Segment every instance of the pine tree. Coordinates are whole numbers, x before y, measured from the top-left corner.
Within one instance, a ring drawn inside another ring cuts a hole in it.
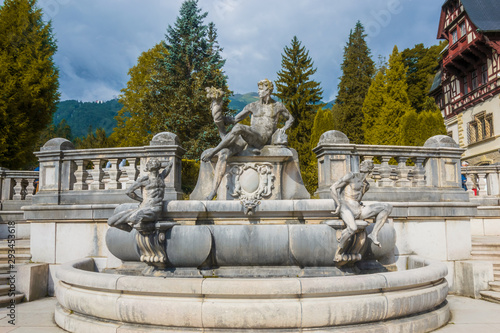
[[[228,98],[231,94],[227,86],[226,77],[222,69],[224,62],[220,53],[221,49],[217,43],[217,32],[213,24],[205,25],[204,23],[207,13],[202,13],[197,0],[187,0],[181,6],[180,12],[174,25],[169,25],[162,45],[143,55],[136,67],[138,89],[134,88],[137,82],[130,82],[120,98],[127,104],[122,113],[119,127],[124,128],[119,135],[122,139],[128,130],[134,128],[133,121],[139,122],[140,131],[134,140],[134,144],[141,142],[141,135],[149,139],[158,132],[167,131],[177,134],[182,144],[187,150],[186,158],[199,159],[202,151],[217,144],[220,139],[210,111],[210,102],[206,96],[205,87],[213,86],[223,89],[226,93],[224,106],[227,113]],[[146,117],[147,124],[143,120],[133,120],[135,110]],[[131,117],[127,119],[127,113],[131,111]],[[141,83],[145,82],[144,90]]]
[[[363,114],[362,109],[364,100],[370,86],[375,70],[375,66],[370,56],[370,50],[367,46],[365,39],[364,26],[358,21],[353,32],[350,33],[348,42],[344,49],[343,61],[341,68],[343,73],[338,88],[338,94],[335,103],[337,105],[334,117],[337,129],[346,134],[352,143],[364,143],[364,135],[362,127],[363,121]]]
[[[33,152],[42,131],[51,123],[52,115],[56,110],[59,97],[58,88],[58,71],[53,62],[53,56],[56,51],[56,44],[52,33],[51,22],[45,23],[42,18],[42,11],[36,5],[36,0],[5,0],[0,8],[0,165],[9,168],[19,168],[24,167],[36,160]]]
[[[292,39],[290,47],[285,47],[282,56],[282,69],[277,73],[278,79],[276,82],[277,91],[275,94],[285,105],[295,119],[294,123],[288,132],[289,145],[298,151],[302,176],[306,186],[311,192],[315,186],[310,174],[307,169],[311,162],[314,158],[310,139],[316,111],[321,106],[322,90],[319,83],[311,79],[316,70],[307,50],[301,43],[295,35]]]
[[[406,82],[406,69],[396,45],[389,59],[387,70],[379,72],[370,89],[369,96],[365,99],[363,111],[367,118],[364,124],[364,129],[369,129],[365,134],[365,143],[370,144],[393,145],[401,144],[402,139],[401,135],[401,120],[404,115],[412,110],[409,98],[407,94],[408,86]]]

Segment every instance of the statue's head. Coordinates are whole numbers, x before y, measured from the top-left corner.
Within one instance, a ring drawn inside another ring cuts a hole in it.
[[[374,169],[374,165],[373,161],[369,160],[365,160],[360,163],[360,172],[370,172]]]
[[[259,94],[260,98],[264,96],[260,96],[260,92],[266,92],[270,95],[272,92],[274,88],[273,84],[270,80],[266,79],[265,79],[258,82]]]
[[[152,171],[156,171],[160,169],[161,167],[161,163],[158,159],[154,158],[152,159],[150,159],[146,164],[145,171],[147,172]]]

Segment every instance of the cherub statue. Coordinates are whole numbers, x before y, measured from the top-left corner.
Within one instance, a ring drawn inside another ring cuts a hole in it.
[[[135,227],[141,227],[144,222],[156,222],[162,211],[165,186],[164,180],[170,172],[172,167],[172,161],[162,162],[154,158],[149,160],[146,164],[145,170],[148,174],[140,177],[126,190],[126,194],[133,199],[141,202],[138,208],[134,209],[129,209],[122,211],[116,211],[108,220],[109,225],[129,232]],[[136,193],[137,189],[141,189],[141,196]],[[164,169],[160,174],[159,170],[162,168]]]

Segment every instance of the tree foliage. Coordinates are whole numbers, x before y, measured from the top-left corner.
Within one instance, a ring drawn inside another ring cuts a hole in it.
[[[439,55],[442,50],[447,43],[445,40],[438,45],[437,44],[426,49],[423,44],[418,44],[411,48],[405,49],[402,53],[404,64],[407,69],[408,96],[412,106],[418,113],[424,111],[429,99],[428,93],[432,84],[438,65]]]
[[[158,132],[167,131],[177,134],[182,144],[187,149],[186,158],[198,159],[202,151],[217,144],[219,137],[209,109],[210,102],[206,96],[205,87],[214,86],[222,89],[227,93],[223,104],[226,112],[230,94],[222,68],[225,62],[220,55],[221,49],[217,43],[217,32],[213,24],[206,25],[203,23],[208,13],[202,13],[195,0],[187,0],[182,5],[174,26],[169,26],[163,42],[141,56],[137,65],[131,71],[131,78],[127,87],[122,92],[120,100],[124,105],[124,110],[120,114],[118,120],[117,136],[120,140],[120,145],[144,145]],[[134,130],[134,137],[126,141],[122,140]]]
[[[317,183],[313,176],[314,170],[310,170],[311,163],[316,161],[312,152],[311,139],[311,135],[315,114],[318,108],[322,106],[320,103],[322,96],[322,90],[319,83],[310,78],[316,71],[312,60],[309,53],[295,35],[291,41],[290,47],[286,46],[282,55],[282,69],[277,73],[278,79],[275,83],[278,91],[274,94],[284,103],[286,107],[295,119],[294,123],[288,132],[289,143],[292,148],[296,149],[298,153],[302,177],[307,188],[311,193],[315,190]]]
[[[112,147],[116,147],[116,142],[113,137],[108,137],[104,129],[102,128],[97,128],[94,132],[90,125],[87,136],[75,138],[73,141],[76,149],[106,148]]]
[[[370,144],[395,145],[401,144],[401,130],[400,126],[402,117],[412,110],[411,104],[407,94],[408,86],[406,82],[406,69],[402,60],[401,54],[395,46],[389,60],[387,69],[381,69],[377,75],[369,90],[368,95],[364,102],[363,111],[366,120],[364,125],[365,131],[365,143]]]
[[[312,148],[316,147],[322,134],[328,131],[335,129],[335,125],[332,112],[330,109],[320,108],[315,115],[313,129],[312,127],[311,140],[310,138]]]
[[[362,109],[364,100],[370,86],[375,70],[375,66],[370,54],[370,50],[367,46],[365,39],[364,26],[358,21],[353,32],[351,31],[347,44],[344,48],[343,62],[341,66],[342,74],[338,88],[338,94],[335,103],[337,105],[334,116],[337,129],[346,134],[352,143],[364,143],[364,133],[362,128],[363,120],[363,114]]]
[[[51,122],[59,98],[58,87],[58,71],[53,62],[53,56],[56,51],[56,45],[52,32],[50,22],[46,23],[42,20],[42,12],[36,5],[36,0],[5,0],[0,8],[0,165],[9,168],[20,168],[35,160],[33,153],[41,133]]]

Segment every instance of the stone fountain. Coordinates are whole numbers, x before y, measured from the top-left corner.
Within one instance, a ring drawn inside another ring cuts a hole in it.
[[[107,331],[122,332],[267,332],[271,331],[288,332],[427,332],[442,326],[450,319],[446,298],[448,290],[446,265],[414,256],[409,257],[406,270],[397,270],[394,260],[396,236],[390,217],[391,204],[360,201],[370,185],[366,178],[373,171],[373,162],[365,161],[340,177],[331,187],[329,199],[311,199],[301,179],[297,153],[287,146],[286,130],[294,119],[282,104],[271,99],[272,82],[264,80],[258,83],[260,100],[249,105],[233,119],[224,119],[225,123],[237,123],[228,133],[213,114],[221,133],[221,144],[203,153],[197,185],[189,200],[171,200],[165,196],[165,183],[174,165],[158,157],[149,158],[140,177],[128,187],[126,194],[140,204],[121,204],[108,220],[107,245],[112,254],[124,262],[119,268],[97,271],[93,258],[81,259],[63,265],[58,271],[56,323],[70,332]],[[175,141],[173,134],[161,134],[156,141]],[[248,115],[252,115],[251,126],[237,124]],[[281,116],[287,121],[282,129],[276,127]]]

